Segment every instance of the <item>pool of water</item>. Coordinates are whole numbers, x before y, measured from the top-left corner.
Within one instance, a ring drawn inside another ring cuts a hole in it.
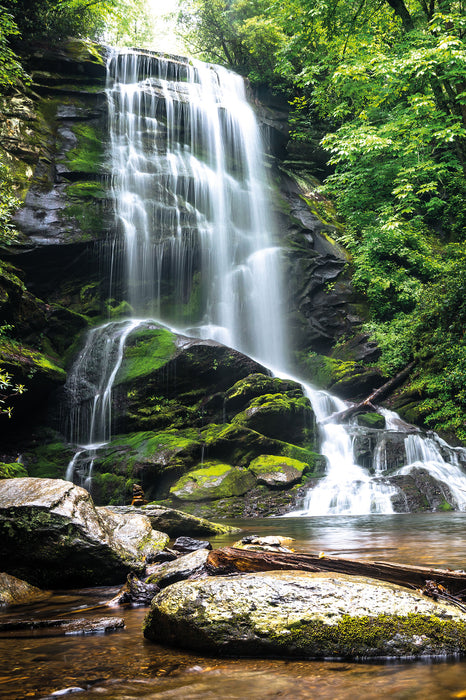
[[[315,698],[344,700],[359,695],[371,699],[386,697],[398,700],[424,698],[437,699],[466,697],[466,661],[397,664],[356,664],[339,662],[287,661],[268,659],[217,659],[155,645],[142,637],[141,626],[147,609],[103,608],[87,610],[111,598],[117,588],[99,588],[76,591],[56,592],[46,600],[34,606],[11,608],[0,613],[1,618],[47,618],[77,613],[81,616],[122,616],[125,620],[126,629],[107,634],[60,636],[53,630],[11,632],[0,634],[0,699],[47,698],[51,693],[74,687],[83,689],[64,697],[119,699],[145,698],[222,699]],[[244,534],[279,534],[294,537],[295,551],[321,552],[355,558],[366,558],[465,569],[464,533],[466,514],[449,513],[445,514],[304,518],[281,518],[230,522],[243,528]],[[211,540],[214,546],[230,545],[238,535],[217,537]]]

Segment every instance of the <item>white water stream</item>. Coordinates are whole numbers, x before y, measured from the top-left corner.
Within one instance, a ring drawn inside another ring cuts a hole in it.
[[[290,377],[280,257],[271,209],[270,189],[263,161],[263,149],[259,129],[240,77],[220,67],[182,59],[168,60],[130,51],[114,51],[108,61],[108,95],[113,191],[119,232],[124,243],[126,267],[126,297],[136,315],[154,317],[171,326],[183,327],[183,333],[203,338],[210,338],[236,348],[274,369],[277,376]],[[384,477],[387,465],[385,432],[380,431],[371,470],[355,463],[352,427],[327,420],[332,414],[348,407],[343,401],[303,383],[319,424],[321,437],[320,452],[327,457],[328,473],[308,495],[300,515],[393,513],[392,498],[399,490]],[[72,416],[72,440],[81,447],[68,467],[67,478],[74,479],[80,463],[83,479],[90,479],[96,449],[111,438],[111,389],[123,356],[125,340],[141,321],[131,320],[106,324],[92,331],[70,378],[69,391],[79,397],[85,386],[87,410]],[[459,510],[466,510],[466,477],[455,458],[455,451],[443,444],[444,459],[434,439],[410,434],[406,438],[406,459],[400,476],[420,466],[449,487]],[[384,411],[388,432],[413,430],[392,413]],[[191,317],[186,317],[186,307],[194,299]]]

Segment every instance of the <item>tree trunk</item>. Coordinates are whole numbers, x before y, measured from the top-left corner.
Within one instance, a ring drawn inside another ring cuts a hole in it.
[[[415,361],[411,361],[404,369],[399,372],[392,378],[371,394],[363,401],[353,405],[343,411],[333,414],[322,421],[323,423],[334,422],[341,422],[353,415],[367,410],[372,411],[376,410],[373,403],[381,400],[389,394],[406,379],[415,365]]]
[[[210,574],[218,575],[277,570],[294,570],[316,572],[329,572],[368,577],[392,583],[413,589],[424,589],[428,581],[445,588],[447,595],[458,596],[458,600],[466,600],[466,573],[458,571],[413,566],[384,562],[347,559],[303,553],[278,553],[267,551],[252,551],[227,547],[209,552],[206,565]]]

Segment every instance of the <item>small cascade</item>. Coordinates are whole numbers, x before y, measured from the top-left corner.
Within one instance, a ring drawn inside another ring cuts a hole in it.
[[[332,414],[343,410],[348,407],[343,401],[323,391],[317,391],[307,384],[302,385],[313,407],[320,433],[320,453],[327,458],[327,475],[308,493],[301,511],[291,513],[291,515],[352,515],[373,513],[386,514],[393,514],[392,497],[398,493],[398,489],[380,477],[378,472],[374,478],[366,470],[354,462],[352,438],[346,425],[331,422],[327,420]]]
[[[79,481],[80,485],[90,490],[94,463],[98,450],[107,444],[111,436],[112,412],[112,391],[115,379],[122,362],[125,343],[128,336],[136,327],[140,325],[141,321],[133,319],[119,322],[110,322],[91,330],[88,334],[85,345],[70,372],[65,389],[70,407],[70,423],[69,427],[70,441],[78,445],[78,449],[68,465],[65,478],[70,481]]]
[[[419,434],[410,434],[405,439],[406,458],[407,464],[398,471],[399,474],[408,474],[415,469],[423,469],[438,482],[445,485],[453,498],[457,509],[461,511],[466,511],[466,473],[461,469],[459,455],[466,463],[466,450],[460,448],[456,449],[451,447],[434,433],[429,433],[426,437]]]

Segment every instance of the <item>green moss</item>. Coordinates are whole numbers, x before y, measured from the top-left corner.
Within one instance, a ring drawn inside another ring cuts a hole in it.
[[[255,485],[256,480],[252,473],[221,462],[209,461],[200,468],[190,471],[175,483],[170,490],[170,495],[182,500],[195,501],[201,501],[213,499],[226,498],[243,495]]]
[[[74,148],[68,151],[66,155],[66,164],[70,171],[75,172],[81,172],[91,174],[102,174],[105,159],[104,138],[102,132],[88,123],[81,123],[73,124],[72,130],[78,141],[78,145]]]
[[[444,500],[438,505],[437,510],[439,511],[446,512],[453,511],[454,509],[452,505],[445,500]]]
[[[357,415],[357,421],[358,425],[369,428],[378,429],[384,429],[386,424],[385,418],[381,414],[375,413],[362,413]]]
[[[137,330],[130,335],[126,344],[123,361],[116,378],[116,385],[133,381],[149,375],[169,361],[174,355],[176,351],[175,337],[169,330],[161,329],[147,329]]]
[[[111,473],[95,473],[92,478],[91,493],[94,502],[98,505],[123,505],[129,502],[131,499],[133,484],[135,483],[133,479]]]
[[[91,181],[84,181],[80,182],[77,182],[70,184],[66,187],[66,193],[69,197],[83,199],[103,199],[108,197],[108,192],[99,182]]]
[[[55,363],[54,359],[38,351],[6,338],[0,338],[0,360],[7,368],[18,369],[22,372],[23,376],[31,376],[37,372],[41,373],[51,380],[64,383],[66,379],[66,372]]]
[[[157,432],[140,432],[115,436],[107,446],[101,450],[99,455],[95,462],[95,469],[101,473],[115,473],[132,477],[146,467],[154,466],[159,474],[168,469],[180,469],[184,472],[193,463],[193,454],[200,455],[200,440],[196,430],[190,429],[182,431],[172,430]]]
[[[314,621],[293,625],[290,630],[290,634],[284,635],[277,634],[274,640],[277,648],[287,649],[294,647],[298,655],[300,651],[305,655],[314,657],[365,658],[391,656],[391,640],[396,639],[396,655],[406,657],[420,655],[419,638],[428,643],[431,655],[440,654],[454,654],[461,650],[466,651],[466,624],[460,621],[442,620],[434,616],[419,615],[412,613],[405,616],[395,615],[387,615],[355,617],[344,614],[338,624],[328,625],[321,621]]]
[[[308,469],[308,464],[292,458],[282,456],[270,455],[261,455],[250,463],[249,468],[252,471],[257,475],[264,473],[277,472],[282,472],[284,467],[291,467],[301,473]]]
[[[62,442],[54,442],[27,449],[24,453],[24,459],[28,472],[29,476],[39,478],[46,478],[63,479],[65,476],[67,467],[75,452],[69,446]]]
[[[27,477],[28,473],[22,464],[17,462],[11,463],[6,463],[0,462],[0,479],[4,479],[22,477]]]

